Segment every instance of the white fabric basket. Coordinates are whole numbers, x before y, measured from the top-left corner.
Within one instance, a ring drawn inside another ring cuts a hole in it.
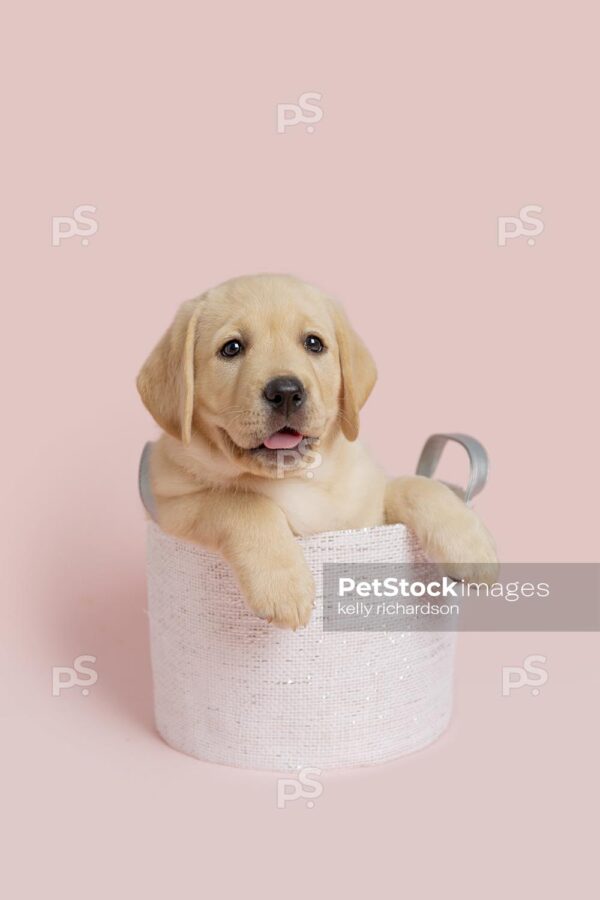
[[[403,525],[389,526],[353,531],[321,534],[300,541],[317,585],[317,604],[309,627],[293,632],[278,629],[254,616],[247,608],[229,566],[217,555],[167,535],[152,521],[148,525],[148,596],[156,723],[160,734],[170,746],[203,760],[243,767],[273,770],[356,766],[383,762],[428,745],[447,727],[451,711],[455,633],[396,632],[368,633],[322,631],[322,566],[324,562],[353,563],[425,562],[414,538]]]
[[[168,745],[204,761],[265,770],[345,767],[381,763],[427,746],[444,731],[451,717],[455,632],[342,632],[322,631],[322,572],[324,563],[426,563],[414,535],[401,525],[322,534],[299,540],[317,585],[317,605],[309,626],[296,632],[281,630],[255,617],[246,606],[229,566],[221,557],[194,544],[167,535],[153,522],[148,523],[148,600],[156,725]]]

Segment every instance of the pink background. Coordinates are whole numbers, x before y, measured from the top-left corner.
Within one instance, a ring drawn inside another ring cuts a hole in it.
[[[142,443],[157,432],[133,389],[136,371],[180,302],[228,276],[253,271],[290,271],[327,289],[342,300],[379,361],[380,381],[363,417],[363,435],[392,472],[411,472],[425,437],[433,431],[462,430],[479,436],[492,456],[492,480],[478,505],[507,561],[590,561],[598,558],[597,270],[598,160],[596,11],[591,3],[506,2],[340,3],[86,3],[15,3],[4,30],[4,204],[3,451],[2,804],[7,824],[2,875],[10,897],[212,897],[255,892],[263,897],[374,894],[483,897],[592,896],[592,806],[598,759],[596,635],[466,635],[459,642],[456,716],[448,733],[431,749],[383,768],[323,776],[324,792],[311,809],[301,800],[277,810],[275,777],[205,765],[171,751],[153,733],[144,590],[144,521],[136,493],[136,466]],[[502,698],[501,670],[536,652],[547,657],[548,680],[537,697],[527,687]],[[98,680],[86,697],[78,687],[51,697],[51,670],[85,653],[97,656]],[[302,124],[277,134],[276,104],[318,91],[324,115],[311,135]],[[497,220],[529,204],[541,205],[544,230],[531,247],[524,236],[498,247]],[[94,204],[99,228],[86,247],[77,236],[51,246],[51,217],[69,215],[81,204]]]

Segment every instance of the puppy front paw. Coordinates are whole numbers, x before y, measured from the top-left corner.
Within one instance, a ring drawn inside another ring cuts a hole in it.
[[[258,616],[281,628],[295,629],[309,624],[315,600],[315,584],[304,558],[298,561],[290,560],[289,565],[284,566],[270,565],[267,559],[261,568],[253,568],[252,573],[245,572],[239,579],[249,608]]]
[[[497,580],[499,567],[494,541],[490,534],[479,518],[465,506],[460,513],[445,520],[441,520],[423,542],[426,555],[434,562],[440,565],[444,574],[458,581],[492,584]]]

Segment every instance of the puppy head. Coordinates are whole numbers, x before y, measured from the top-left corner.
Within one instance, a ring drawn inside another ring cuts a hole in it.
[[[273,476],[281,454],[318,443],[322,448],[341,431],[348,440],[356,440],[359,428],[359,412],[376,381],[376,370],[372,358],[338,306],[316,289],[290,276],[261,275],[234,279],[181,306],[174,321],[140,371],[137,383],[142,400],[159,425],[169,434],[189,444],[193,437],[203,438],[237,463],[240,470]]]

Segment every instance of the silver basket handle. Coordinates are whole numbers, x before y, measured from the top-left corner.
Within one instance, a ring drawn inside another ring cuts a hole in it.
[[[428,477],[433,477],[444,449],[448,441],[456,442],[466,450],[469,458],[470,470],[468,483],[464,491],[456,488],[466,503],[482,491],[487,481],[489,472],[489,461],[487,452],[481,443],[473,437],[458,433],[447,433],[443,434],[434,434],[427,439],[422,451],[417,465],[416,474]]]

